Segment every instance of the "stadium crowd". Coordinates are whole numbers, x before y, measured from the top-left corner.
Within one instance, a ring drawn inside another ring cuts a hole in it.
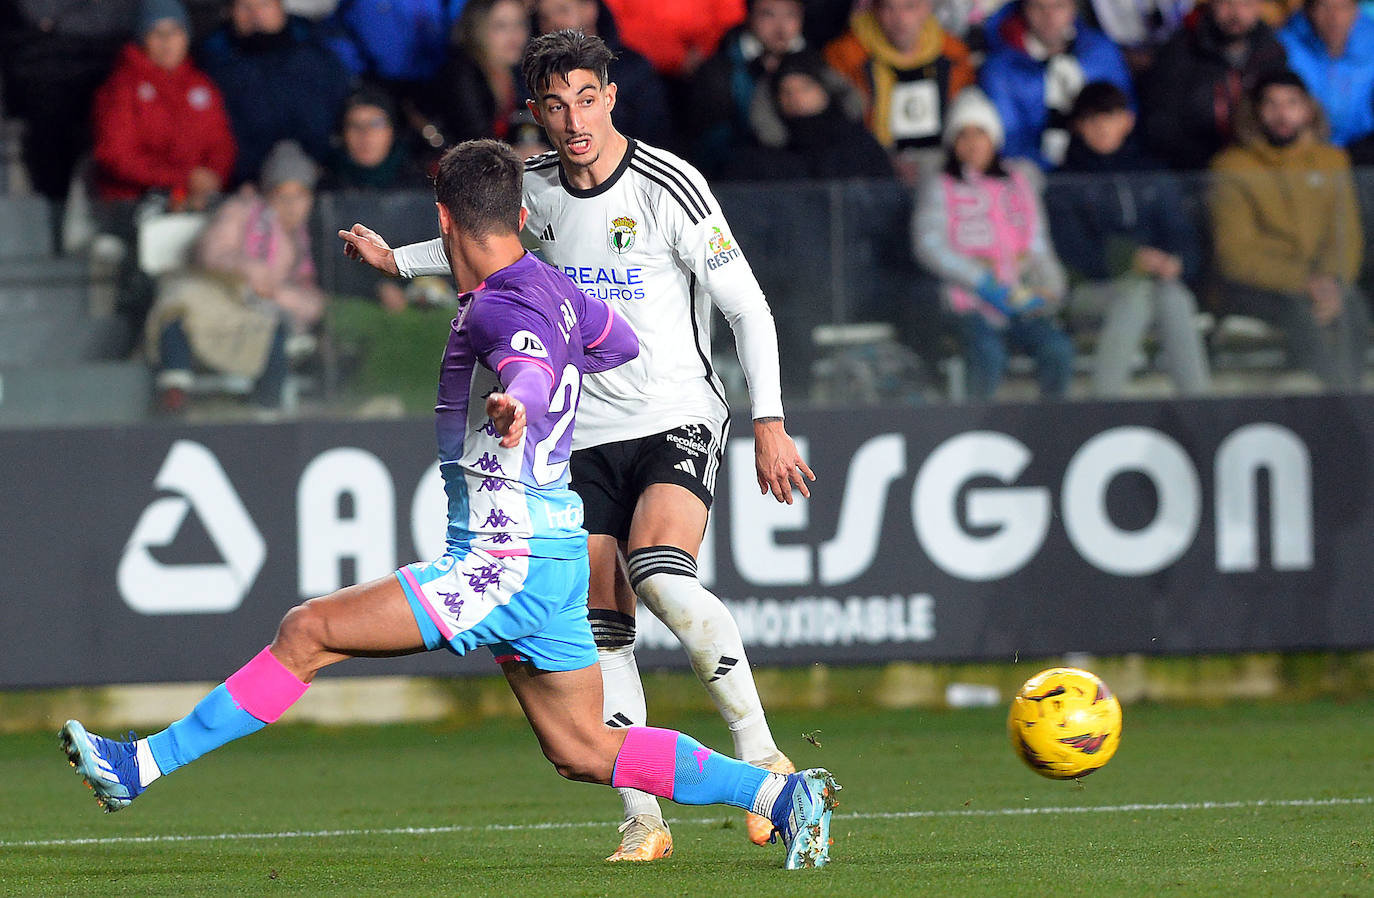
[[[946,327],[966,364],[971,396],[992,397],[1014,351],[1033,357],[1042,395],[1063,396],[1074,369],[1074,332],[1093,332],[1093,394],[1120,396],[1148,339],[1155,333],[1164,370],[1183,395],[1209,390],[1208,352],[1196,324],[1199,308],[1243,312],[1286,334],[1290,359],[1333,389],[1360,385],[1369,328],[1368,301],[1358,286],[1364,240],[1351,165],[1374,164],[1374,21],[1356,0],[864,0],[78,0],[7,0],[0,8],[4,115],[25,122],[24,158],[34,189],[61,202],[76,183],[90,192],[98,228],[131,241],[149,211],[215,211],[196,254],[201,267],[250,297],[258,351],[232,369],[276,384],[287,344],[310,336],[325,307],[309,258],[335,248],[311,245],[302,223],[315,189],[386,190],[421,185],[443,149],[468,138],[500,137],[530,155],[547,148],[527,109],[518,63],[529,36],[570,27],[598,34],[615,50],[616,124],[623,133],[683,156],[715,183],[855,178],[888,179],[912,196],[909,250],[932,280],[941,311],[913,317],[921,328]],[[217,367],[193,336],[201,330],[126,262],[123,311],[161,365]],[[1206,172],[1209,235],[1180,212],[1190,173]],[[382,308],[402,313],[411,294],[385,281],[375,295]],[[775,317],[810,319],[794,292],[775,302]],[[166,407],[179,408],[182,372],[162,381]],[[902,336],[923,352],[934,342],[907,329]]]

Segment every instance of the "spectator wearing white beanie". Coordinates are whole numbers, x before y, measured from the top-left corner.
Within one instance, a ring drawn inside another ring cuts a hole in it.
[[[991,140],[995,148],[1000,152],[1005,143],[1005,131],[999,114],[984,92],[979,87],[966,87],[955,99],[948,110],[942,142],[946,149],[952,148],[959,133],[966,127],[977,127],[983,130]]]
[[[1041,395],[1050,399],[1065,396],[1073,369],[1073,344],[1053,320],[1066,286],[1064,273],[1050,242],[1038,186],[1038,172],[1030,162],[1004,163],[1001,156],[1006,134],[999,113],[981,90],[967,87],[951,104],[942,138],[947,157],[944,170],[920,183],[913,223],[913,249],[918,260],[941,281],[946,307],[955,319],[963,347],[970,399],[991,399],[1003,379],[1009,354],[1020,351],[1034,358]]]

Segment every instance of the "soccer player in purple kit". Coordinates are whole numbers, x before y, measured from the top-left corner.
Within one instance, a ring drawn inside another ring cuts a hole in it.
[[[67,721],[60,734],[63,750],[108,813],[126,807],[156,779],[276,720],[304,694],[320,669],[349,657],[401,655],[444,647],[460,655],[484,645],[493,651],[547,758],[569,779],[638,789],[685,804],[728,804],[769,817],[785,842],[787,869],[827,864],[829,823],[838,785],[820,768],[784,776],[711,751],[683,733],[652,727],[609,728],[602,720],[601,675],[585,604],[588,584],[587,534],[581,527],[581,500],[568,487],[568,462],[582,374],[613,368],[639,354],[637,337],[605,302],[582,293],[565,275],[526,253],[517,237],[527,215],[521,207],[522,163],[505,144],[483,139],[462,144],[445,154],[434,182],[439,223],[454,278],[463,293],[439,374],[436,432],[449,509],[446,553],[434,562],[408,565],[395,574],[305,602],[286,613],[271,644],[202,699],[189,714],[149,738],[118,741],[88,733],[78,721]]]
[[[603,674],[603,719],[613,727],[646,724],[647,706],[635,656],[637,606],[642,601],[680,640],[697,675],[728,725],[737,757],[772,771],[789,774],[795,767],[773,739],[739,629],[725,604],[698,577],[697,562],[729,431],[729,407],[712,363],[711,310],[718,307],[731,327],[749,389],[758,485],[782,503],[810,493],[805,481],[814,477],[784,425],[775,324],[769,306],[718,204],[701,175],[687,161],[618,132],[611,118],[620,90],[608,77],[613,54],[601,39],[573,30],[542,35],[528,43],[522,65],[533,113],[555,150],[525,161],[526,242],[585,291],[609,303],[637,331],[643,351],[630,363],[585,378],[571,460],[571,487],[583,498],[590,560],[589,614]],[[440,239],[393,250],[380,235],[360,224],[339,233],[347,253],[391,275],[444,274],[450,266]],[[673,854],[672,835],[655,798],[624,788],[620,844],[606,861],[651,862]],[[744,830],[755,844],[768,844],[773,828],[767,817],[747,813]]]

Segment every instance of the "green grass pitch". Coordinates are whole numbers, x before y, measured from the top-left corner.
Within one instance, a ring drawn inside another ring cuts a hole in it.
[[[55,733],[0,736],[0,894],[22,896],[210,895],[711,896],[1009,896],[1374,895],[1374,699],[1345,703],[1239,704],[1213,708],[1128,705],[1122,747],[1108,767],[1079,783],[1043,780],[1021,765],[1008,746],[1001,708],[945,712],[842,709],[769,715],[781,745],[799,765],[829,765],[845,788],[833,827],[832,865],[820,871],[782,871],[779,846],[755,847],[745,841],[741,814],[729,809],[670,807],[677,855],[647,866],[609,865],[601,860],[616,846],[619,800],[610,789],[561,781],[543,759],[522,720],[495,720],[472,726],[274,727],[225,748],[156,784],[128,810],[104,816],[58,750]],[[720,719],[694,714],[657,722],[684,728],[715,747],[729,747]]]

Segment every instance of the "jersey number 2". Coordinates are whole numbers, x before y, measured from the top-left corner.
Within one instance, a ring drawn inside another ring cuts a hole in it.
[[[536,444],[532,468],[532,473],[536,483],[542,486],[558,481],[563,475],[569,463],[566,457],[554,464],[549,463],[550,456],[572,423],[580,392],[580,370],[574,365],[570,364],[565,366],[549,406],[549,413],[559,415],[549,435]]]

